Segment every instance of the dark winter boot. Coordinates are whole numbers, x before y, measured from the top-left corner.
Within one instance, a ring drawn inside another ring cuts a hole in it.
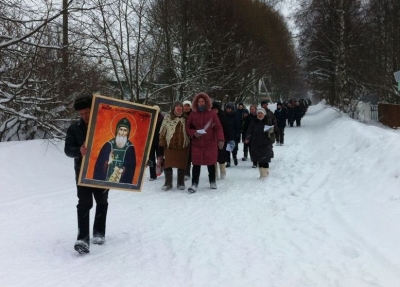
[[[103,204],[101,205],[97,204],[96,209],[95,218],[93,228],[93,242],[94,244],[98,244],[100,245],[104,243],[105,239],[106,221],[108,206],[108,204]]]
[[[90,214],[90,210],[88,209],[79,209],[77,210],[78,224],[78,233],[77,240],[74,246],[74,249],[81,254],[88,253],[89,253],[89,239],[90,237],[89,232]]]
[[[172,187],[173,173],[172,168],[168,168],[164,170],[165,178],[165,183],[162,187],[161,189],[165,191],[172,189]]]
[[[215,165],[210,165],[212,166],[208,166],[209,175],[207,176],[209,176],[210,188],[213,189],[217,189],[215,173]]]
[[[185,176],[184,177],[185,181],[189,180],[191,176],[191,171],[190,173],[191,169],[191,164],[192,163],[188,162],[185,172]]]
[[[184,190],[185,188],[185,182],[184,184],[185,178],[185,170],[183,169],[178,169],[177,182],[177,188],[180,190]]]
[[[188,192],[191,193],[195,193],[197,191],[199,180],[200,173],[201,167],[197,165],[194,165],[192,171],[192,185],[188,188]]]
[[[191,193],[195,193],[197,191],[198,185],[197,183],[193,183],[192,181],[192,185],[188,188],[188,192]]]
[[[242,158],[242,161],[247,161],[248,154],[248,149],[246,150],[245,148],[244,150],[244,154]]]
[[[156,180],[157,179],[156,168],[156,164],[155,162],[151,162],[153,163],[149,164],[150,174],[150,181]]]
[[[236,156],[233,157],[234,165],[237,166],[238,165],[238,161]]]
[[[230,167],[231,163],[231,162],[230,158],[226,163],[226,167]]]

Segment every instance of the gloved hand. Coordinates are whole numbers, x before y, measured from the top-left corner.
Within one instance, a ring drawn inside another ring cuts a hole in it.
[[[229,142],[230,146],[231,144],[232,149],[234,149],[236,145],[235,143],[236,142],[232,140],[230,141]]]
[[[223,149],[224,145],[224,141],[218,141],[218,147],[220,150]]]

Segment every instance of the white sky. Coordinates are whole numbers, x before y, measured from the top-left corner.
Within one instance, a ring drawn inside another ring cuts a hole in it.
[[[295,36],[298,32],[298,29],[296,29],[296,25],[294,23],[293,13],[299,8],[298,0],[283,0],[281,4],[278,5],[280,11],[284,17],[285,17],[288,24],[289,29]]]
[[[76,237],[76,190],[74,184],[73,160],[64,155],[62,142],[56,146],[42,140],[0,143],[1,176],[0,223],[1,254],[0,269],[1,286],[11,287],[42,286],[138,286],[151,287],[170,286],[305,287],[318,286],[362,287],[366,286],[397,287],[400,281],[400,227],[399,223],[400,211],[400,132],[374,125],[368,125],[353,120],[321,104],[311,107],[303,120],[302,127],[287,128],[285,145],[274,147],[275,157],[271,163],[270,176],[265,182],[258,179],[258,169],[251,169],[251,162],[242,162],[228,169],[227,179],[217,181],[218,190],[209,189],[206,171],[203,167],[198,193],[192,194],[174,189],[168,192],[161,191],[164,176],[153,182],[148,181],[148,173],[141,193],[110,190],[106,243],[102,246],[91,245],[90,254],[81,256],[73,248]]]

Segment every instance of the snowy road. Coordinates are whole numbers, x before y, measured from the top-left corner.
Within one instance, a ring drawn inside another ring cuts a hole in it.
[[[44,141],[14,142],[0,143],[0,161],[11,164],[2,166],[0,210],[1,247],[0,280],[2,286],[86,286],[169,286],[330,287],[361,287],[365,286],[394,287],[400,286],[400,227],[397,222],[400,215],[400,144],[398,131],[358,123],[321,104],[311,107],[302,122],[302,127],[286,128],[285,146],[274,146],[275,156],[271,164],[270,177],[264,181],[258,180],[258,170],[251,168],[251,162],[241,162],[227,170],[227,179],[217,181],[218,190],[208,189],[206,169],[202,169],[199,191],[193,195],[176,189],[168,192],[161,191],[164,177],[152,182],[146,180],[141,193],[111,191],[106,244],[102,246],[91,245],[91,253],[82,257],[72,249],[76,234],[76,193],[74,185],[73,161],[63,154],[63,144],[49,145]],[[239,157],[243,156],[240,144]]]

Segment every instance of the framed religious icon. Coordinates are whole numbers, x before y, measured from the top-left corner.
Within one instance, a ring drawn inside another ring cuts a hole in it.
[[[143,180],[158,114],[158,109],[148,106],[116,99],[98,95],[94,95],[91,108],[91,114],[88,127],[88,131],[86,139],[87,153],[83,159],[78,184],[81,185],[101,188],[127,190],[130,191],[141,191]]]

